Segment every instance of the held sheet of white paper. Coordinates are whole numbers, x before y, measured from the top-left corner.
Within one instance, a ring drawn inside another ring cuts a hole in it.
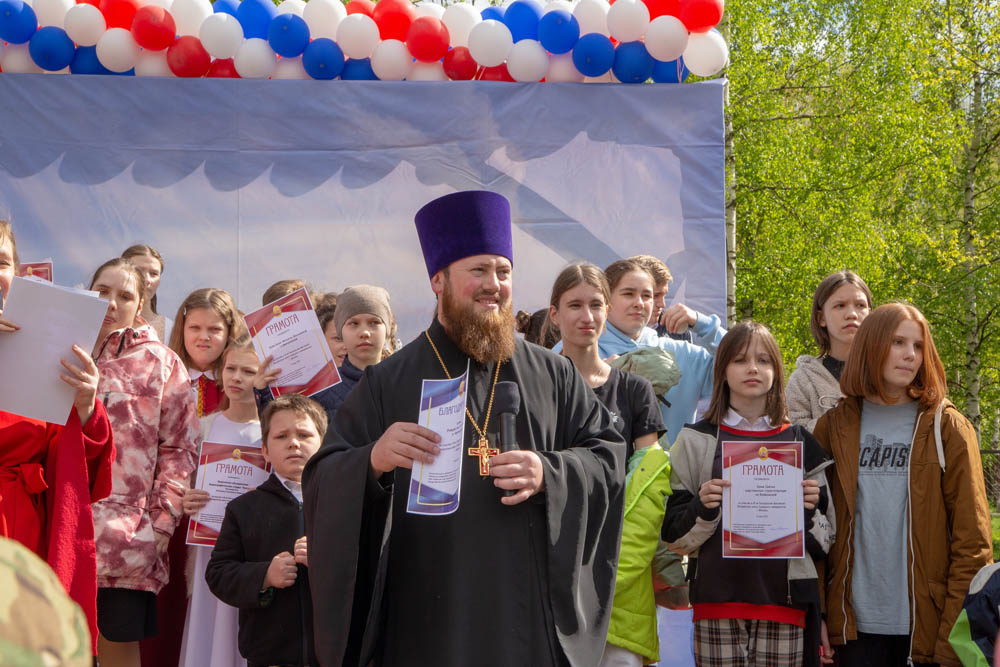
[[[468,367],[462,376],[452,379],[441,380],[423,379],[420,399],[419,424],[441,435],[440,452],[432,464],[413,462],[407,507],[407,513],[427,515],[444,515],[454,513],[459,506],[464,445]]]
[[[17,332],[0,334],[0,366],[3,370],[3,380],[0,384],[0,409],[18,415],[64,425],[69,417],[76,390],[59,378],[63,370],[60,358],[80,366],[81,362],[71,349],[76,344],[89,354],[93,349],[109,304],[92,292],[59,286],[39,279],[14,277],[2,316],[20,327]]]

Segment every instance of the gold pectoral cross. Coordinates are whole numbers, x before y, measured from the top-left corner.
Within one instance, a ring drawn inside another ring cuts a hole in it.
[[[480,474],[483,478],[490,476],[490,458],[500,454],[500,450],[496,448],[490,448],[486,437],[480,437],[478,447],[468,449],[468,456],[479,457]]]

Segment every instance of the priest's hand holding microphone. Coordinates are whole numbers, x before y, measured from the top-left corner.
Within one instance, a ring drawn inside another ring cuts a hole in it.
[[[544,490],[544,472],[540,458],[536,452],[529,450],[518,450],[516,440],[516,417],[519,411],[520,403],[519,390],[515,382],[506,381],[497,383],[494,406],[500,416],[500,430],[502,453],[492,458],[490,462],[490,473],[495,479],[494,486],[505,491],[500,501],[507,505],[516,505]]]
[[[517,449],[515,438],[515,422],[520,403],[519,390],[514,382],[499,382],[496,387],[495,408],[500,415],[502,453],[490,458],[490,474],[494,478],[494,485],[504,491],[501,502],[507,505],[518,505],[544,489],[544,472],[539,455],[535,451]],[[438,445],[441,439],[435,432],[413,423],[397,422],[391,425],[375,443],[371,451],[370,464],[377,479],[398,467],[411,469],[415,460],[430,464],[440,452]]]

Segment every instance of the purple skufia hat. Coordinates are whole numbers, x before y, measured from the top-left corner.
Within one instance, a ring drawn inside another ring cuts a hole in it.
[[[416,227],[429,276],[433,277],[438,271],[463,258],[483,254],[492,254],[504,256],[513,263],[510,206],[508,200],[500,194],[488,191],[462,191],[440,197],[424,205],[415,215]]]

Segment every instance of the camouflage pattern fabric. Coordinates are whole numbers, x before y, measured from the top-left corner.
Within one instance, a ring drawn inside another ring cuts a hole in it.
[[[16,541],[0,538],[0,664],[24,667],[49,666],[92,667],[91,645],[86,618],[80,607],[69,598],[55,574],[43,560]]]

